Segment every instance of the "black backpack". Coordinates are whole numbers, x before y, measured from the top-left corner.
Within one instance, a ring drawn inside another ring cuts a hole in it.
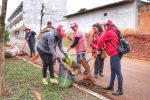
[[[119,51],[120,54],[125,54],[130,52],[130,46],[128,40],[127,40],[121,36],[121,32],[117,29],[119,41],[119,45],[117,49],[115,45],[114,44],[114,42],[113,44],[111,40],[110,42],[114,47],[115,48]]]

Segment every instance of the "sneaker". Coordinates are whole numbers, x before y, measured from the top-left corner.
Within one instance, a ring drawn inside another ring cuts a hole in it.
[[[112,90],[110,91],[114,90],[114,88],[110,86],[105,87],[102,89],[106,90]]]
[[[123,95],[123,93],[122,89],[118,89],[118,90],[112,93],[112,95],[116,96]]]
[[[94,75],[95,78],[98,78],[98,75]]]
[[[44,85],[47,85],[48,83],[47,78],[43,78],[42,81]]]
[[[64,88],[63,84],[59,84],[59,88]]]
[[[54,84],[58,84],[58,80],[53,78],[51,80],[50,78],[50,83]]]

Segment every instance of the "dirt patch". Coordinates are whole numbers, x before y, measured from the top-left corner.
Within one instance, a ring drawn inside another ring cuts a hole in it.
[[[148,60],[150,59],[150,50],[149,52],[150,48],[150,37],[149,39],[150,35],[150,34],[130,34],[126,35],[123,37],[127,38],[128,42],[129,41],[131,48],[131,49],[130,53],[125,56],[133,57],[142,58],[140,59],[144,58]]]
[[[78,84],[78,85],[88,89],[99,94],[104,96],[109,99],[113,100],[113,98],[111,98],[111,97],[107,95],[107,91],[104,91],[102,87],[101,86],[97,86],[95,83],[88,80],[79,80],[81,81],[77,81],[74,83]]]

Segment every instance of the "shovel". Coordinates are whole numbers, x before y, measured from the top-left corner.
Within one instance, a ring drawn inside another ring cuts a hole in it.
[[[83,79],[83,80],[87,80],[93,82],[95,82],[95,77],[92,76],[91,73],[93,71],[93,67],[91,67],[90,72],[90,74],[86,75]],[[94,56],[88,60],[87,63],[93,59],[93,58],[96,58]],[[97,59],[95,59],[95,60],[96,60]],[[95,61],[94,60],[94,62],[95,62]],[[89,64],[88,63],[88,65],[89,65]]]

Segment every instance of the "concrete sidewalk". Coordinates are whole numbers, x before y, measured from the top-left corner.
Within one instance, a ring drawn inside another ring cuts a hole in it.
[[[110,95],[113,93],[109,91],[106,91],[106,94],[110,97],[116,100],[148,100],[150,97],[150,78],[149,80],[150,74],[150,62],[146,61],[144,61],[128,58],[123,57],[122,62],[122,70],[124,78],[124,83],[123,87],[124,91],[124,95],[122,96],[117,97]],[[100,77],[99,79],[96,79],[96,84],[103,87],[107,85],[109,83],[110,75],[110,69],[109,58],[108,56],[105,60],[104,71],[104,77]],[[20,48],[22,48],[25,41],[20,39],[12,39],[10,43],[12,44],[17,43],[19,43],[16,45]],[[27,44],[24,50],[25,52],[26,50],[28,54],[29,53],[29,49]],[[91,56],[91,54],[87,54],[86,57],[88,60]],[[58,66],[55,66],[55,72],[58,72]],[[41,64],[40,58],[39,60],[35,62],[35,63]],[[90,63],[91,66],[93,66],[93,60],[91,60]],[[117,80],[115,83],[115,89],[117,89]],[[79,79],[81,79],[83,77],[81,74]],[[74,52],[73,50],[70,52]],[[82,71],[84,71],[83,68]]]

